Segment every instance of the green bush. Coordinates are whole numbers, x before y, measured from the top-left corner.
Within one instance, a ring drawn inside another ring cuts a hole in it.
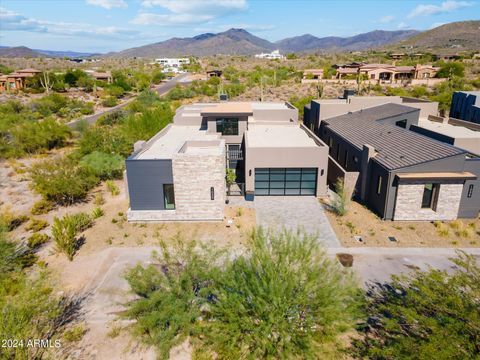
[[[102,101],[102,105],[106,107],[113,107],[117,105],[118,105],[118,103],[117,98],[113,97],[114,96],[109,96]]]
[[[42,219],[38,219],[32,218],[28,224],[26,225],[25,229],[29,231],[36,232],[40,231],[44,229],[49,225],[47,221]]]
[[[73,259],[74,255],[77,250],[77,241],[76,236],[77,232],[76,227],[77,225],[75,219],[71,216],[67,215],[60,219],[55,216],[52,228],[52,234],[55,244],[55,248],[57,252],[63,252],[71,262]]]
[[[364,359],[417,359],[421,360],[440,359],[476,359],[480,357],[480,309],[479,305],[480,293],[480,268],[475,258],[459,251],[457,258],[451,259],[457,268],[455,271],[439,270],[431,268],[425,271],[415,270],[408,275],[393,276],[390,283],[373,285],[368,291],[365,312],[366,320],[359,326],[364,336],[354,343],[355,356]]]
[[[30,171],[33,187],[35,191],[42,195],[44,199],[62,205],[72,204],[85,198],[90,190],[99,182],[99,179],[90,168],[79,165],[74,159],[67,157],[54,160],[49,160],[35,164],[31,167]]]
[[[341,355],[342,347],[337,338],[346,331],[351,331],[357,316],[358,290],[351,275],[343,270],[338,262],[329,258],[320,247],[316,238],[286,232],[276,235],[257,231],[252,234],[251,249],[244,255],[232,258],[210,246],[198,246],[194,243],[186,244],[180,239],[175,240],[176,245],[173,251],[162,245],[162,255],[155,255],[155,263],[146,267],[139,265],[126,274],[132,290],[141,298],[129,303],[126,316],[134,321],[135,334],[140,334],[146,343],[158,347],[160,357],[165,358],[172,347],[188,338],[199,353],[214,354],[223,359],[258,358],[315,358],[320,354],[326,358],[335,358]]]
[[[48,234],[35,233],[28,238],[27,245],[30,249],[36,249],[42,245],[50,240],[50,236],[46,235]]]
[[[121,178],[124,166],[124,159],[120,155],[114,154],[107,154],[99,151],[95,151],[83,157],[80,163],[82,166],[90,168],[96,176],[103,180],[110,179],[116,179]]]
[[[350,194],[348,190],[344,185],[344,181],[340,178],[338,178],[335,184],[335,194],[333,194],[333,198],[331,202],[331,205],[336,214],[340,216],[344,216],[348,211],[350,200]]]
[[[120,87],[122,86],[113,85],[109,85],[105,90],[108,95],[114,98],[119,98],[123,96],[125,92],[124,88]]]
[[[5,231],[11,231],[18,227],[22,224],[26,222],[29,218],[27,215],[19,214],[14,213],[8,209],[3,209],[1,213],[0,214],[0,231],[4,230]]]
[[[54,208],[54,204],[50,201],[42,199],[34,203],[29,212],[33,215],[39,215],[46,214],[52,210]]]
[[[445,63],[441,63],[440,66],[440,70],[437,72],[436,77],[439,78],[450,78],[454,76],[460,77],[464,77],[465,67],[466,66],[462,63],[458,62],[449,62]]]
[[[122,110],[117,110],[119,111],[114,111],[110,113],[103,115],[97,119],[96,124],[96,125],[103,126],[111,126],[116,125],[122,123],[126,116],[127,116],[126,112]]]
[[[103,216],[104,215],[104,211],[99,207],[95,207],[97,208],[94,208],[91,214],[91,218],[93,219],[97,219]]]

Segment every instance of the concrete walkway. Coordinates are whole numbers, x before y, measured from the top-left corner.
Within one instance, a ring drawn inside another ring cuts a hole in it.
[[[341,246],[324,212],[324,209],[315,197],[305,196],[257,196],[254,200],[254,207],[256,211],[256,217],[257,225],[270,229],[281,230],[283,228],[294,231],[301,229],[310,234],[317,236],[322,245],[326,247],[339,247]]]

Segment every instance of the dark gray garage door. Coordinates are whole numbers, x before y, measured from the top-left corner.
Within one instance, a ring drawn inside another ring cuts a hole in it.
[[[317,173],[317,168],[255,168],[255,195],[268,195],[272,196],[278,195],[283,196],[316,195]]]

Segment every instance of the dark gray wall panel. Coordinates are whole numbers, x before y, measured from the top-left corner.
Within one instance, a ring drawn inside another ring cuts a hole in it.
[[[172,160],[154,160],[126,159],[126,167],[130,204],[131,210],[164,210],[163,184],[173,184],[172,164]]]

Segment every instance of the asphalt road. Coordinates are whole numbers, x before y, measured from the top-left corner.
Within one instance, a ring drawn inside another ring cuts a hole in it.
[[[103,115],[114,112],[125,107],[137,97],[132,97],[123,103],[113,107],[107,109],[98,113],[73,120],[65,125],[71,128],[75,128],[77,124],[82,121],[86,121],[90,125],[95,123],[98,118]],[[161,96],[165,94],[177,85],[177,83],[184,84],[189,84],[189,82],[182,81],[190,75],[186,73],[177,76],[168,81],[162,83],[155,88],[155,91]]]

